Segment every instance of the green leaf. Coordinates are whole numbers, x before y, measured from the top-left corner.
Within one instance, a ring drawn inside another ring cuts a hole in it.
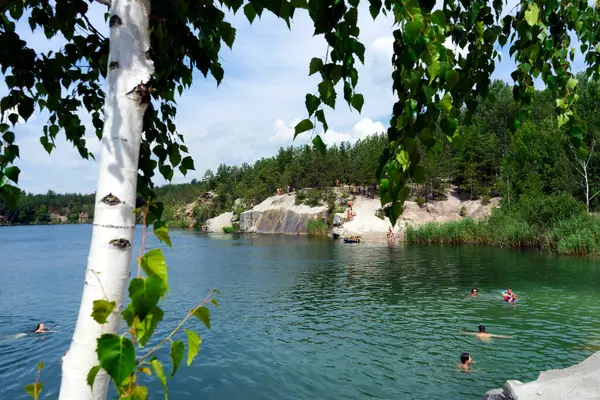
[[[575,88],[578,83],[578,80],[574,78],[570,78],[567,82],[566,86],[571,90]]]
[[[446,15],[444,11],[442,10],[437,10],[431,14],[431,19],[434,24],[444,27],[446,24]]]
[[[195,331],[190,330],[183,328],[187,336],[188,342],[188,347],[187,366],[189,367],[199,351],[200,343],[201,345],[202,340]]]
[[[312,122],[308,119],[305,119],[301,121],[295,126],[294,140],[300,133],[310,130],[314,128],[314,126]]]
[[[329,80],[325,80],[318,84],[318,88],[319,94],[323,102],[324,103],[332,108],[335,108],[335,103],[336,95],[333,83]]]
[[[8,204],[10,208],[14,208],[17,206],[21,193],[20,189],[14,186],[4,183],[0,179],[0,198],[3,198]]]
[[[164,312],[159,307],[155,307],[153,311],[147,315],[143,322],[136,319],[136,335],[138,339],[138,344],[141,348],[145,346],[155,330],[159,322],[163,321]]]
[[[352,106],[360,113],[364,104],[364,96],[361,94],[354,94],[352,97],[351,102]]]
[[[37,400],[43,388],[43,383],[40,382],[32,384],[29,384],[24,387],[24,390],[32,397]]]
[[[532,26],[536,25],[539,19],[539,9],[536,3],[530,3],[527,11],[525,11],[525,19],[530,26]]]
[[[183,359],[184,351],[184,343],[180,341],[171,341],[170,355],[173,365],[173,370],[171,376],[172,378],[179,367],[180,364]]]
[[[93,386],[97,375],[100,369],[100,366],[98,365],[91,368],[87,375],[86,381],[91,390],[93,389]]]
[[[28,120],[33,113],[34,109],[34,100],[31,98],[24,96],[23,96],[18,106],[18,110],[21,117],[26,121]]]
[[[188,170],[195,170],[195,168],[193,160],[191,156],[187,156],[182,159],[181,164],[182,167]]]
[[[445,135],[449,137],[452,137],[456,131],[458,124],[457,120],[454,118],[443,118],[441,122],[440,126]]]
[[[8,120],[12,123],[13,127],[18,122],[19,116],[19,115],[15,113],[11,113],[8,117]]]
[[[316,57],[311,59],[309,67],[309,76],[321,71],[323,67],[323,62],[321,58]]]
[[[317,119],[323,126],[325,133],[328,129],[328,125],[325,118],[324,111],[321,109],[316,111],[315,115]]]
[[[132,342],[129,338],[124,338],[114,334],[103,334],[97,341],[97,346],[96,350],[101,367],[109,374],[117,386],[120,386],[124,380],[128,378],[135,370],[136,365],[135,356],[135,350]]]
[[[452,97],[448,92],[444,95],[443,99],[440,102],[440,106],[442,110],[445,114],[449,114],[451,112],[452,108]]]
[[[132,390],[129,395],[125,397],[122,397],[118,400],[148,400],[148,388],[143,386],[137,386],[137,385],[132,388]]]
[[[312,116],[318,108],[321,103],[320,99],[318,97],[311,94],[307,94],[305,102],[306,108],[309,114],[309,116]]]
[[[18,184],[18,180],[20,172],[21,172],[19,168],[15,166],[10,166],[4,170],[4,175],[9,179]]]
[[[210,330],[210,313],[209,309],[203,306],[202,307],[196,308],[193,313],[193,315],[197,317],[199,320],[203,322],[206,327]]]
[[[458,83],[460,78],[459,73],[457,70],[447,70],[445,74],[446,87],[449,91],[450,90]]]
[[[95,300],[93,303],[93,311],[91,315],[94,320],[100,324],[105,324],[109,316],[113,311],[117,304],[114,301],[110,302],[106,300],[100,299],[102,300]]]
[[[424,25],[422,15],[418,14],[413,16],[413,20],[407,22],[405,26],[404,33],[404,37],[407,43],[414,43],[419,35],[420,36]]]
[[[165,395],[165,400],[168,400],[168,393],[166,377],[163,367],[161,363],[157,358],[153,358],[150,362],[156,376],[157,376],[163,387]]]
[[[396,158],[397,160],[404,170],[406,170],[410,163],[410,154],[405,150],[401,150],[397,153]]]
[[[557,116],[558,122],[558,126],[559,128],[568,123],[570,119],[568,115],[564,114],[561,114]]]
[[[326,148],[326,146],[322,140],[323,139],[319,136],[321,135],[317,135],[314,137],[312,142],[315,147],[321,154],[325,154]]]
[[[235,39],[236,29],[232,27],[229,23],[225,22],[221,22],[219,25],[219,30],[221,34],[222,39],[229,48],[232,48]]]
[[[141,266],[145,273],[149,276],[156,276],[161,279],[166,290],[170,291],[168,284],[168,275],[165,257],[160,249],[151,249],[142,256],[141,262]]]
[[[162,242],[166,244],[170,247],[172,247],[172,245],[169,234],[168,228],[165,226],[160,226],[162,227],[155,228],[154,231],[155,236]]]
[[[417,166],[416,166],[414,171],[413,174],[414,181],[419,184],[423,183],[425,178],[425,169],[423,166],[419,165]]]
[[[249,3],[244,6],[243,10],[249,22],[252,23],[256,17],[257,13],[252,4]]]
[[[37,367],[39,371],[43,370],[44,366],[43,362],[39,362],[37,366]]]
[[[437,76],[438,76],[440,68],[440,64],[438,60],[432,60],[430,64],[427,67],[428,72],[430,79],[430,84],[434,81]]]
[[[136,278],[131,281],[129,287],[129,297],[130,297],[135,311],[141,322],[142,320],[143,322],[147,315],[152,312],[157,305],[160,297],[164,295],[165,291],[165,288],[161,279],[155,275],[144,278]]]

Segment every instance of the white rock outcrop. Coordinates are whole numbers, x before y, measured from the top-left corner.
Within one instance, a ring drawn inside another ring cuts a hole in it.
[[[233,212],[228,212],[207,220],[206,223],[206,232],[211,233],[224,233],[223,228],[232,226],[231,220],[233,216]]]
[[[305,205],[295,205],[296,196],[295,193],[290,195],[286,194],[270,197],[250,210],[241,213],[240,218],[240,231],[245,232],[293,234],[303,234],[307,233],[306,227],[309,220],[316,218],[320,218],[327,217],[327,206],[322,206],[312,207]]]
[[[484,395],[483,400],[564,400],[568,399],[587,400],[600,400],[600,352],[597,352],[579,364],[563,369],[550,370],[542,372],[536,381],[524,383],[514,380],[510,380],[505,383],[502,389],[491,390]]]

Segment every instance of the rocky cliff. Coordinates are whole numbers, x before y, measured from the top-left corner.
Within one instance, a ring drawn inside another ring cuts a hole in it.
[[[328,206],[311,207],[306,205],[296,205],[296,193],[269,197],[265,201],[242,213],[238,216],[231,213],[226,213],[207,221],[207,232],[223,233],[223,227],[232,226],[232,222],[239,222],[239,232],[253,233],[288,234],[307,234],[306,224],[309,220],[317,218],[328,218]],[[475,219],[481,219],[490,215],[493,208],[498,206],[500,199],[494,198],[483,204],[478,200],[463,201],[449,189],[444,200],[431,202],[420,205],[413,201],[405,201],[404,211],[394,228],[396,238],[402,240],[407,226],[417,226],[432,222],[445,222],[458,220],[464,217],[469,217]],[[346,213],[339,213],[334,215],[332,232],[334,237],[361,235],[367,237],[379,237],[385,239],[388,229],[391,225],[387,217],[381,218],[381,205],[379,199],[365,196],[353,196],[353,209],[356,214],[352,220],[348,222]],[[336,201],[336,207],[340,207],[346,201],[339,195]],[[332,190],[341,195],[342,189],[336,188]]]
[[[288,194],[270,197],[250,210],[241,213],[239,220],[240,231],[249,233],[294,234],[307,234],[306,226],[308,221],[314,218],[321,218],[327,216],[327,207],[323,206],[312,207],[304,205],[295,205],[296,199],[295,194],[287,195]]]

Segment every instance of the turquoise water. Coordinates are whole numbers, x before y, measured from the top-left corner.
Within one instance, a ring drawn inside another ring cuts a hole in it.
[[[165,302],[166,320],[157,333],[161,337],[214,287],[220,288],[222,309],[213,312],[213,330],[209,333],[193,322],[204,334],[200,354],[191,367],[182,367],[170,384],[170,399],[424,399],[478,399],[488,390],[500,386],[506,379],[535,380],[540,370],[570,366],[600,349],[600,268],[597,262],[585,259],[559,258],[528,252],[516,252],[486,247],[400,246],[389,248],[384,244],[349,245],[300,237],[203,235],[188,231],[173,232],[174,249],[166,250],[172,293]],[[60,358],[68,348],[80,300],[91,226],[0,227],[0,399],[26,399],[22,386],[35,380],[35,365],[42,360],[46,366],[41,377],[47,398],[56,398],[60,382]],[[489,332],[515,336],[483,343],[461,332],[474,330],[482,322]],[[469,350],[475,362],[474,373],[466,374],[455,371],[460,354]],[[21,335],[41,321],[56,326],[57,332],[43,336]],[[502,303],[500,292],[509,285],[522,299],[516,307]],[[151,399],[162,399],[160,386],[151,380]],[[472,286],[479,287],[481,295],[476,298],[467,297]]]

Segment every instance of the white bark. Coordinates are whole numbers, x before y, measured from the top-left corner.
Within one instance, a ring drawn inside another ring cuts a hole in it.
[[[97,400],[106,398],[110,378],[102,369],[95,380],[93,393],[85,381],[89,370],[98,363],[96,351],[97,338],[106,333],[117,333],[129,276],[132,247],[120,248],[109,242],[121,239],[120,243],[132,244],[136,217],[132,212],[135,207],[138,163],[144,113],[148,105],[142,103],[138,84],[148,82],[153,72],[153,63],[145,57],[150,45],[149,22],[150,0],[113,0],[111,7],[111,31],[105,109],[105,120],[99,160],[99,170],[93,230],[82,299],[77,322],[70,349],[63,358],[60,400]],[[106,299],[118,303],[107,324],[100,325],[91,317],[93,300]],[[101,201],[110,193],[120,201],[106,202]]]
[[[587,212],[590,213],[590,202],[600,191],[597,191],[594,195],[590,196],[590,186],[588,170],[588,166],[594,153],[594,150],[596,142],[597,141],[593,140],[589,150],[587,159],[583,160],[580,158],[576,150],[570,144],[569,147],[575,158],[575,163],[572,164],[576,171],[581,175],[581,179],[580,184],[584,189],[585,193]],[[577,163],[578,165],[574,164]]]

